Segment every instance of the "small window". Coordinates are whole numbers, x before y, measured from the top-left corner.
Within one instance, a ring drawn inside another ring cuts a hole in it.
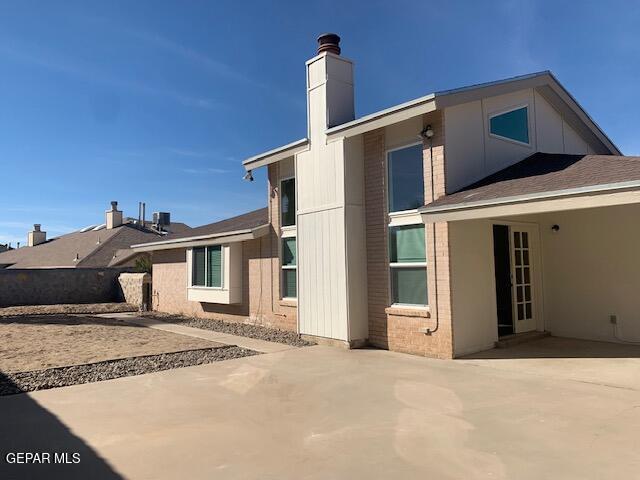
[[[222,247],[219,245],[215,246],[195,248],[192,251],[192,286],[211,287],[218,288],[222,288]]]
[[[295,212],[296,212],[295,195],[295,178],[289,178],[291,179],[282,180],[281,185],[281,202],[280,206],[281,214],[281,226],[290,226],[295,225],[296,221]]]
[[[282,298],[297,298],[297,263],[296,240],[295,236],[282,239]]]
[[[422,144],[417,144],[412,146],[392,151],[388,153],[387,164],[388,162],[388,198],[389,212],[393,212],[416,209],[424,205],[424,180],[423,157]]]
[[[424,224],[389,228],[390,241],[389,246],[390,268],[392,299],[393,304],[422,305],[428,305],[426,259],[425,232]]]
[[[490,117],[490,133],[494,135],[522,143],[529,144],[528,117],[528,107],[523,107]]]

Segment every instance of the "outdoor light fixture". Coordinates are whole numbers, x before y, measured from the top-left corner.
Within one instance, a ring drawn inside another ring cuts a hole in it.
[[[434,132],[432,127],[431,125],[427,125],[423,130],[421,133],[422,137],[429,139],[430,139],[434,136]]]
[[[252,170],[249,170],[243,177],[244,180],[246,181],[253,182],[254,180],[252,173]]]

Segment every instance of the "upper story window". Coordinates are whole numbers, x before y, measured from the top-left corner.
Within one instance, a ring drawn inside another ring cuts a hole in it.
[[[528,107],[524,106],[502,113],[491,116],[489,120],[489,128],[490,134],[507,139],[526,144],[529,144],[528,111]]]
[[[388,202],[389,212],[393,212],[416,209],[424,204],[424,177],[422,144],[417,144],[394,150],[388,152],[387,156],[388,172]]]
[[[222,288],[222,249],[221,245],[195,248],[192,251],[192,277],[191,286]]]
[[[289,178],[281,181],[281,200],[280,204],[281,216],[281,227],[296,225],[295,184],[295,178]]]

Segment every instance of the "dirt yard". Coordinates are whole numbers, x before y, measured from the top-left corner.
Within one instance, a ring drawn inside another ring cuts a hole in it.
[[[0,372],[10,373],[32,371],[64,366],[87,364],[106,360],[216,347],[221,345],[213,342],[134,325],[122,320],[83,316],[61,315],[49,315],[45,316],[25,316],[0,318]]]

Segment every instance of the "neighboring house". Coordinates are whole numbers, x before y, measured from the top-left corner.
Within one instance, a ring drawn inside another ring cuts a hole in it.
[[[340,55],[339,36],[323,35],[318,54],[306,63],[308,137],[244,161],[245,170],[268,168],[268,209],[202,228],[201,233],[134,247],[137,252],[152,251],[155,309],[214,318],[253,321],[355,346],[365,343],[392,350],[443,358],[459,356],[490,348],[501,337],[533,331],[548,331],[555,335],[607,341],[640,341],[636,296],[640,287],[638,245],[640,234],[640,157],[625,157],[549,71],[429,95],[355,120],[352,62]]]
[[[6,251],[10,250],[13,248],[8,244],[0,244],[0,253]]]
[[[15,269],[123,267],[134,266],[137,259],[144,255],[133,251],[130,246],[136,243],[151,241],[163,238],[171,232],[181,232],[189,230],[189,227],[181,223],[173,223],[163,227],[163,232],[146,222],[143,228],[141,222],[123,217],[122,212],[117,209],[117,202],[112,202],[111,209],[105,213],[105,223],[85,228],[81,230],[50,239],[46,239],[46,232],[42,231],[40,224],[34,225],[34,230],[28,233],[27,246],[0,253],[0,268]]]

